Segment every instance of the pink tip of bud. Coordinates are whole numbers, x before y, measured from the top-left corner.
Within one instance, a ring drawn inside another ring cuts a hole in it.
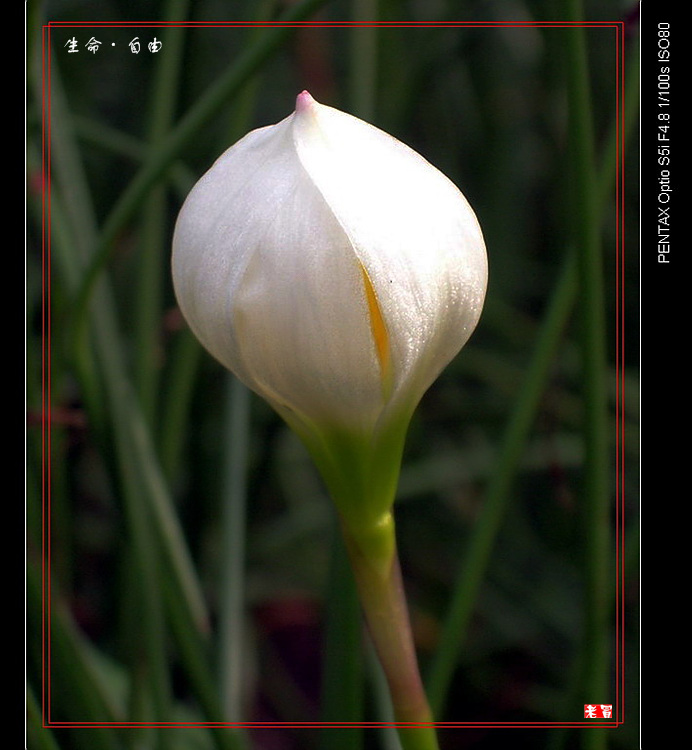
[[[296,111],[305,111],[315,104],[315,100],[313,98],[307,90],[303,90],[297,97],[296,102]]]

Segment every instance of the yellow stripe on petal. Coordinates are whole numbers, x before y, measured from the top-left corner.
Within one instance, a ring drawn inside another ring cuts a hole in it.
[[[359,263],[362,275],[368,307],[371,330],[380,367],[383,396],[386,401],[391,394],[392,382],[392,372],[389,336],[387,329],[374,288],[367,272],[363,265]]]

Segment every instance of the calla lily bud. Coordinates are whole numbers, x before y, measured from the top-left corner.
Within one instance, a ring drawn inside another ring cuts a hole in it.
[[[385,518],[393,500],[404,437],[412,413],[423,394],[469,338],[480,317],[487,283],[487,258],[482,234],[474,213],[458,188],[420,155],[386,133],[350,115],[316,102],[306,91],[298,95],[295,112],[277,124],[252,131],[225,152],[193,188],[180,212],[174,234],[172,266],[174,285],[181,311],[204,347],[244,383],[269,402],[303,440],[318,465],[343,516],[355,523],[366,521],[375,526]]]

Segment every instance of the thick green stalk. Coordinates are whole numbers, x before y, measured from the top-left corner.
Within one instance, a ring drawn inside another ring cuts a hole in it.
[[[342,528],[362,607],[371,637],[389,687],[394,715],[403,750],[439,750],[433,719],[420,675],[398,560],[393,517],[389,514],[375,529],[362,529],[343,523]]]

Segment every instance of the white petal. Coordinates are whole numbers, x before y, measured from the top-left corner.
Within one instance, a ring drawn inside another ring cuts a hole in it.
[[[301,160],[350,239],[373,284],[390,337],[396,391],[415,389],[416,400],[469,338],[479,318],[487,281],[487,262],[482,234],[475,216],[463,195],[452,182],[415,152],[387,134],[347,114],[301,97],[293,123],[294,139]]]
[[[173,239],[172,273],[176,297],[186,320],[203,345],[228,368],[238,373],[238,343],[227,313],[227,307],[254,249],[257,229],[249,217],[257,218],[271,196],[271,181],[276,181],[276,191],[281,191],[282,175],[287,169],[286,159],[290,117],[276,125],[252,131],[221,155],[190,192],[178,216]],[[265,173],[261,184],[255,178]],[[278,166],[280,170],[273,174],[273,166]]]
[[[221,157],[189,196],[179,218],[174,240],[174,279],[182,311],[205,346],[244,382],[276,406],[285,407],[314,423],[339,425],[365,432],[371,429],[382,408],[382,392],[377,357],[371,333],[361,269],[350,242],[298,160],[283,122],[274,128],[255,131]]]

